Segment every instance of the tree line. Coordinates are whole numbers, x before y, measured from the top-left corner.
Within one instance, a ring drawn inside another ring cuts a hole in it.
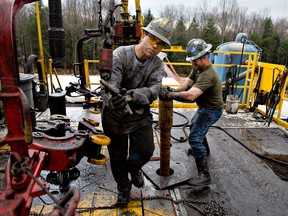
[[[234,41],[237,34],[243,32],[247,34],[250,40],[259,46],[263,50],[261,62],[266,62],[286,65],[288,54],[288,19],[284,18],[273,20],[269,14],[269,9],[264,9],[260,11],[248,14],[248,8],[239,5],[237,0],[217,0],[217,7],[211,7],[208,1],[203,1],[198,5],[188,7],[181,4],[167,5],[161,8],[160,17],[168,17],[173,23],[173,29],[171,37],[171,44],[174,46],[181,46],[184,48],[190,39],[195,38],[200,38],[213,45],[212,49],[216,49],[220,44],[227,42]],[[98,14],[99,8],[98,0],[62,0],[62,11],[63,27],[65,31],[65,66],[68,70],[74,63],[78,61],[76,48],[78,40],[84,36],[85,29],[97,28],[99,22],[99,18]],[[39,54],[38,34],[35,16],[35,9],[34,4],[29,4],[24,7],[17,16],[16,21],[17,49],[19,57],[26,58],[31,54]],[[49,8],[40,1],[39,3],[40,7],[41,27],[44,53],[45,58],[50,58],[48,33],[49,23]],[[89,59],[99,59],[100,37],[85,43],[84,52],[84,58]],[[103,20],[105,15],[115,4],[114,0],[102,1]],[[185,59],[185,54],[173,53],[168,53],[169,61],[183,62]],[[155,17],[150,10],[142,12],[145,27]],[[118,19],[122,9],[119,6],[114,13],[116,21]],[[136,13],[135,11],[129,11],[132,15]],[[145,3],[145,1],[140,1],[140,5]]]

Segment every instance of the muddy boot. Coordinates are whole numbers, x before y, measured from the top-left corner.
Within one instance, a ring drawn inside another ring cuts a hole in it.
[[[211,180],[209,171],[208,166],[208,159],[206,155],[205,157],[201,158],[195,158],[197,168],[198,172],[198,176],[195,178],[190,179],[187,183],[188,184],[192,186],[203,186],[211,184]]]
[[[143,174],[141,170],[138,171],[133,173],[131,173],[131,178],[132,184],[138,188],[142,188],[144,185],[144,183]]]
[[[127,191],[119,191],[118,196],[117,202],[117,206],[122,207],[126,207],[129,201],[130,197],[130,190],[129,192]]]
[[[119,186],[117,187],[119,192],[118,193],[118,197],[117,202],[116,204],[120,207],[126,207],[129,201],[130,197],[131,186],[131,182],[128,182],[130,183],[125,186]]]

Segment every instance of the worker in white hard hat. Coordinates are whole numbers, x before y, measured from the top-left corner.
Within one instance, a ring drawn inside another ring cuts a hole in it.
[[[111,77],[107,82],[119,89],[126,89],[127,93],[123,95],[120,94],[113,96],[103,90],[100,92],[103,99],[102,122],[104,133],[112,140],[108,147],[112,173],[117,184],[118,194],[117,204],[124,206],[129,202],[130,192],[132,184],[137,187],[143,187],[144,183],[143,174],[141,170],[142,166],[148,162],[153,154],[155,148],[154,143],[152,124],[153,120],[150,110],[150,104],[158,98],[164,72],[164,66],[162,60],[156,55],[165,47],[169,47],[170,43],[168,37],[173,27],[167,18],[159,18],[151,21],[147,27],[143,27],[144,36],[141,42],[137,45],[121,46],[114,50],[113,55],[113,67]],[[126,108],[128,104],[133,114]],[[127,102],[128,95],[132,100]]]
[[[191,121],[189,140],[190,147],[188,152],[194,156],[198,173],[197,177],[191,179],[187,182],[189,185],[196,186],[208,185],[211,183],[211,179],[208,167],[208,161],[209,147],[205,136],[212,125],[219,120],[223,112],[222,86],[220,78],[209,59],[209,51],[212,47],[212,45],[207,43],[201,39],[191,39],[186,46],[186,61],[191,62],[192,64],[192,70],[189,76],[176,90],[169,87],[162,87],[160,97],[162,99],[172,99],[184,102],[196,102],[198,108]]]

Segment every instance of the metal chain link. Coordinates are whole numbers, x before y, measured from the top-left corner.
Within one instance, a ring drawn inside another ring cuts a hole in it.
[[[163,200],[167,200],[172,202],[176,205],[179,205],[181,202],[189,207],[196,209],[199,212],[204,215],[211,216],[224,216],[228,215],[226,214],[224,209],[218,202],[214,200],[208,201],[192,200],[180,199],[175,201],[173,198],[166,196],[149,196],[151,197],[134,198],[129,200],[132,201],[136,201],[155,200],[159,200],[159,199]],[[108,206],[103,206],[87,208],[77,208],[76,212],[80,213],[87,212],[92,212],[97,210],[110,209],[118,208],[119,206],[116,204]],[[203,210],[196,206],[194,205],[196,204],[200,205],[200,204],[204,205]]]
[[[216,200],[212,200],[204,206],[204,211],[205,215],[210,216],[217,216],[215,215],[223,216],[227,216],[227,214],[224,209],[223,206],[220,205],[219,202],[215,201]]]
[[[102,29],[102,1],[100,0],[98,0],[99,7],[98,16],[98,29]]]

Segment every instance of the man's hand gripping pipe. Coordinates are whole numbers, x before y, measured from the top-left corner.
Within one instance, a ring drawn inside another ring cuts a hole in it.
[[[119,94],[123,95],[126,94],[126,90],[122,89],[121,90],[112,85],[109,84],[109,83],[102,79],[100,79],[100,83],[104,86],[107,91],[111,93],[112,96],[115,96]],[[129,114],[131,114],[132,116],[133,113],[128,103],[126,106],[127,111],[128,109]],[[126,102],[128,102],[132,100],[132,97],[128,95],[129,96],[125,96],[126,98]]]

